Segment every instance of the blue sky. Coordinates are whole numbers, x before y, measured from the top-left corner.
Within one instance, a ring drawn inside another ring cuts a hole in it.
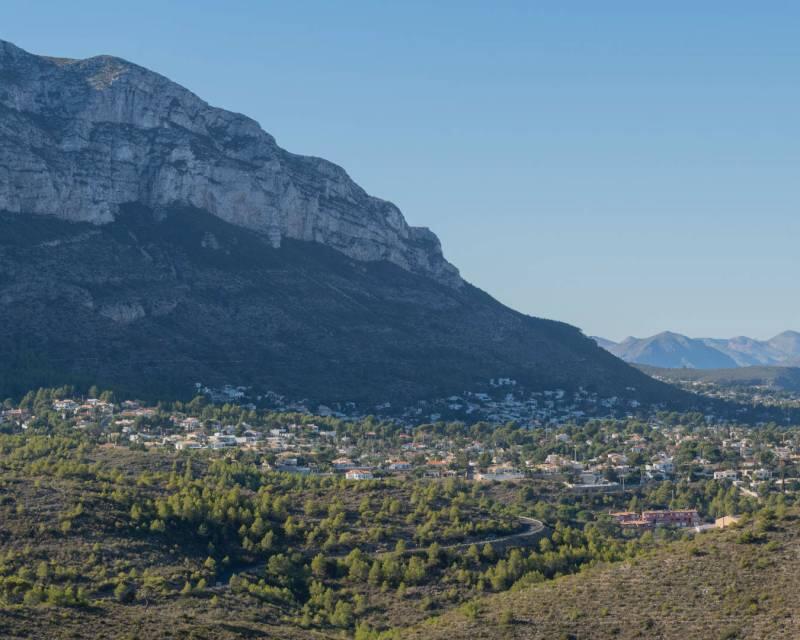
[[[800,329],[798,238],[800,234],[800,5],[788,2],[446,2],[169,2],[57,2],[4,0],[0,5],[0,37],[36,53],[74,57],[111,53],[154,69],[183,84],[213,104],[251,115],[290,151],[322,156],[340,164],[369,192],[397,203],[412,224],[429,226],[442,238],[445,254],[469,280],[524,313],[563,320],[605,337],[642,336],[669,329],[696,336],[745,334],[764,338],[788,328]]]

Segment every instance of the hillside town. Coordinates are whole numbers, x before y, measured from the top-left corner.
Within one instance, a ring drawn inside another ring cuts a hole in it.
[[[773,491],[788,492],[800,489],[800,430],[769,425],[756,430],[744,425],[715,424],[712,418],[698,414],[663,413],[642,417],[592,419],[578,411],[556,420],[551,413],[544,424],[527,419],[492,422],[429,421],[410,426],[404,421],[381,420],[372,416],[354,419],[300,412],[260,410],[249,404],[213,403],[221,398],[212,394],[198,395],[192,402],[154,405],[131,399],[118,400],[109,392],[85,396],[57,390],[44,402],[40,394],[29,394],[18,406],[8,400],[0,413],[0,429],[7,432],[34,430],[54,416],[70,429],[92,433],[109,446],[146,449],[160,448],[186,452],[249,452],[257,455],[264,470],[304,475],[339,475],[348,480],[359,481],[393,477],[434,478],[455,477],[478,483],[512,483],[528,480],[548,482],[571,494],[620,494],[655,483],[711,481],[734,488],[742,495],[756,499]],[[545,406],[554,405],[565,393],[545,394]]]
[[[571,392],[561,389],[529,391],[512,378],[499,377],[490,379],[476,389],[463,391],[461,394],[419,401],[409,406],[395,406],[389,401],[365,408],[350,402],[336,403],[331,406],[312,402],[306,399],[290,400],[280,394],[270,391],[259,393],[248,387],[228,385],[213,387],[195,383],[195,391],[220,404],[228,402],[243,404],[250,407],[266,407],[279,412],[297,412],[342,418],[357,418],[372,415],[389,418],[407,425],[417,424],[421,421],[457,420],[470,421],[484,420],[495,423],[516,421],[535,426],[561,423],[568,420],[582,420],[588,417],[605,416],[623,416],[640,408],[638,400],[615,397],[604,397],[581,388]]]

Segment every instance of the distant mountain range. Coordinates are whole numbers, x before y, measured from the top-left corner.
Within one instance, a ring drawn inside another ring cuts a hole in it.
[[[672,332],[665,332],[646,338],[629,337],[619,343],[598,337],[594,338],[598,345],[627,362],[662,368],[726,369],[741,367],[762,366],[800,366],[800,332],[786,331],[768,340],[759,340],[742,336],[729,339],[705,338],[692,338]]]

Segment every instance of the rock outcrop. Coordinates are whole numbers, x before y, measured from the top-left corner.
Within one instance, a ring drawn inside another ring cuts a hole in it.
[[[64,220],[104,225],[114,220],[125,204],[140,204],[156,211],[181,206],[204,210],[232,224],[265,234],[274,248],[285,238],[321,243],[359,261],[387,261],[455,288],[463,285],[457,270],[443,258],[439,241],[429,229],[408,226],[397,206],[367,194],[339,167],[322,159],[285,152],[256,122],[244,116],[213,107],[167,78],[118,58],[106,56],[75,60],[36,56],[0,40],[0,211],[55,216]]]

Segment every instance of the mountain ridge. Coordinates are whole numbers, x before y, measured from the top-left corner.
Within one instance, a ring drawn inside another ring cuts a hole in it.
[[[800,333],[793,331],[785,331],[767,340],[758,340],[744,336],[739,336],[729,339],[705,338],[693,338],[667,331],[647,338],[629,337],[618,343],[600,338],[594,338],[599,345],[627,362],[665,368],[728,369],[738,367],[765,366],[800,366]]]
[[[451,286],[461,286],[458,271],[444,259],[438,238],[426,227],[409,227],[397,206],[365,193],[342,168],[321,158],[292,154],[280,148],[273,137],[247,116],[212,107],[187,89],[154,72],[119,58],[105,55],[81,60],[47,58],[30,54],[12,44],[0,40],[0,68],[4,82],[0,94],[4,125],[0,129],[0,177],[0,211],[51,215],[68,220],[105,224],[114,220],[122,205],[137,202],[158,211],[185,205],[205,210],[231,223],[266,234],[275,248],[286,238],[319,242],[361,261],[387,260],[411,271],[425,273]],[[47,147],[49,158],[42,158],[33,150]]]

